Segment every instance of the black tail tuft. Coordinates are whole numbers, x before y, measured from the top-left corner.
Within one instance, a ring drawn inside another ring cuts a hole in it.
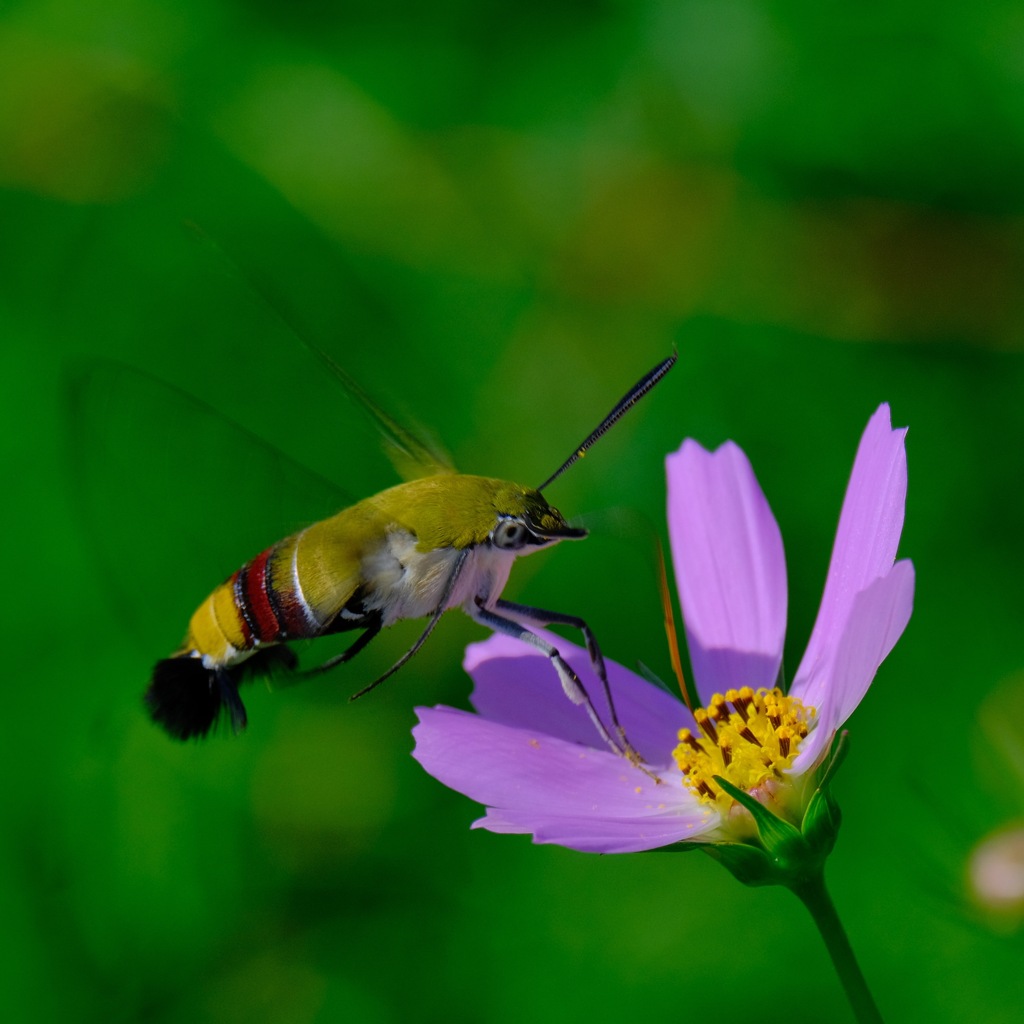
[[[183,656],[161,660],[155,665],[151,683],[143,698],[152,718],[173,737],[183,740],[207,735],[216,723],[224,706],[229,710],[233,729],[237,732],[246,727],[247,715],[238,692],[239,683],[257,677],[278,673],[287,674],[295,670],[297,663],[294,653],[286,646],[273,646],[257,651],[245,661],[230,668],[207,669],[199,657]]]
[[[205,736],[215,724],[224,705],[230,709],[235,729],[244,728],[246,719],[245,711],[237,691],[237,683],[226,669],[207,669],[199,658],[185,656],[161,660],[155,665],[151,683],[143,699],[153,719],[172,736],[181,740]]]

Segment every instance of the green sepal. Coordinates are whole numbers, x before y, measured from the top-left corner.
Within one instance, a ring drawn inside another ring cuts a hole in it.
[[[817,781],[818,790],[824,789],[829,785],[838,769],[841,765],[849,751],[849,730],[842,730],[835,738],[830,749],[829,758]]]
[[[799,891],[812,879],[821,876],[825,861],[835,846],[842,814],[828,787],[848,750],[848,736],[844,731],[836,740],[805,811],[800,829],[775,814],[752,796],[720,776],[715,777],[716,783],[751,814],[757,830],[759,843],[721,843],[705,847],[707,853],[720,862],[742,883],[752,886],[777,884]]]
[[[835,739],[828,759],[817,781],[817,787],[808,803],[800,829],[808,845],[824,860],[835,846],[841,821],[841,811],[828,787],[849,750],[848,731],[844,730]]]
[[[807,845],[823,860],[832,852],[836,843],[841,822],[841,812],[837,802],[828,790],[818,788],[813,795],[805,813],[802,825],[802,834]]]
[[[752,885],[777,884],[789,885],[802,879],[810,868],[814,866],[815,857],[801,832],[791,823],[780,818],[753,797],[720,776],[716,776],[715,781],[722,789],[748,810],[754,819],[760,841],[760,847],[768,866],[760,869],[755,873],[757,880],[744,882]],[[744,853],[738,856],[734,851],[727,856],[746,872],[753,866],[753,859]]]
[[[696,841],[678,841],[665,846],[657,847],[642,852],[651,854],[664,853],[688,853],[700,850],[708,850],[712,844],[707,844]]]
[[[714,776],[715,782],[729,795],[744,807],[754,819],[762,845],[766,851],[776,855],[795,842],[799,842],[800,833],[793,825],[777,816],[751,795],[720,776]]]
[[[741,843],[714,843],[699,847],[713,859],[719,862],[742,884],[752,887],[780,884],[778,868],[766,851],[758,846]]]

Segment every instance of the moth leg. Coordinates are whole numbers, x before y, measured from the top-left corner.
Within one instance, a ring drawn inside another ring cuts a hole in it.
[[[559,625],[577,629],[581,633],[593,668],[600,681],[610,713],[611,720],[621,751],[633,764],[638,765],[642,762],[641,756],[631,745],[619,720],[612,696],[605,663],[595,636],[585,620],[577,616],[537,608],[499,599],[494,606],[516,620],[539,626]]]
[[[305,677],[310,677],[320,675],[341,664],[350,660],[363,650],[381,631],[383,623],[381,613],[376,611],[359,620],[345,620],[338,618],[320,634],[325,635],[364,627],[364,632],[344,651],[319,665],[296,674]]]
[[[558,674],[565,693],[574,704],[583,706],[599,734],[614,753],[629,760],[631,764],[659,784],[661,780],[644,766],[640,755],[627,744],[623,746],[614,738],[605,726],[580,679],[554,646],[523,625],[483,607],[479,599],[469,612],[474,620],[495,632],[512,637],[535,647],[547,656]],[[503,607],[507,603],[498,601],[498,605]]]

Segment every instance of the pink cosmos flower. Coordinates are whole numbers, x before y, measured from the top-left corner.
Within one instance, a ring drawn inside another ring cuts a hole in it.
[[[618,664],[608,663],[613,698],[626,734],[660,784],[603,746],[587,716],[564,697],[545,655],[520,642],[497,636],[469,647],[463,664],[474,680],[473,713],[442,706],[419,709],[414,755],[435,778],[487,806],[486,815],[473,825],[504,833],[532,833],[535,841],[602,853],[641,851],[680,842],[745,841],[756,834],[752,816],[715,783],[721,776],[798,826],[819,768],[835,735],[863,698],[879,667],[904,630],[913,608],[914,572],[909,560],[894,561],[903,524],[906,489],[905,428],[893,430],[887,404],[871,417],[861,439],[845,497],[819,612],[808,645],[787,695],[775,689],[781,666],[787,607],[786,568],[780,532],[744,452],[730,441],[711,453],[690,439],[667,459],[669,532],[696,689],[704,707],[692,713],[679,700]],[[582,679],[590,673],[586,652],[560,638],[552,638]]]

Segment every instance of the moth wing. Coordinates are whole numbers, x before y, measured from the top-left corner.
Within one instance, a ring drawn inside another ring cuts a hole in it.
[[[198,240],[218,255],[225,267],[245,284],[257,300],[263,304],[292,337],[319,361],[350,400],[371,423],[380,435],[383,451],[399,476],[404,481],[423,477],[457,472],[451,457],[437,439],[421,426],[410,422],[402,423],[371,396],[353,376],[333,358],[325,345],[319,341],[314,330],[304,324],[298,304],[291,300],[281,279],[268,278],[252,261],[252,250],[240,245],[234,246],[193,223],[192,228]]]
[[[73,509],[84,535],[86,549],[93,557],[97,578],[126,634],[138,640],[150,658],[173,651],[182,639],[190,614],[215,586],[265,548],[352,503],[351,497],[335,484],[303,466],[260,437],[180,389],[125,364],[94,361],[66,370],[64,384],[68,471]]]

